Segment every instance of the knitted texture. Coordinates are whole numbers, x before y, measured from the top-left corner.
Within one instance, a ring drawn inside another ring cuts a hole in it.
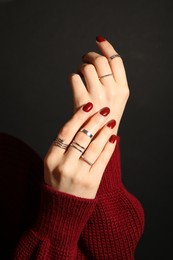
[[[119,146],[119,138],[114,152],[105,171],[95,199],[86,199],[80,198],[64,193],[57,191],[47,185],[43,184],[42,193],[42,200],[37,220],[34,226],[29,229],[23,236],[20,241],[17,248],[13,259],[19,260],[36,259],[48,260],[53,259],[66,259],[68,260],[77,259],[81,260],[86,259],[96,259],[133,260],[135,249],[144,229],[144,216],[142,207],[138,200],[126,190],[121,181],[121,170]]]

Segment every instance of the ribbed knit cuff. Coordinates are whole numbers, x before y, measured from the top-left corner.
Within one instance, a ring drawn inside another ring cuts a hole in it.
[[[56,244],[56,247],[62,250],[62,251],[68,248],[76,248],[77,243],[80,235],[85,225],[95,208],[98,199],[88,199],[80,198],[75,196],[60,192],[45,184],[43,184],[42,191],[40,211],[39,212],[37,221],[34,230],[41,239],[47,238],[54,244]]]

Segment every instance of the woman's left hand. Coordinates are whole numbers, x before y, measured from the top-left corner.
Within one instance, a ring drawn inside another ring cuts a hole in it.
[[[99,110],[104,106],[108,106],[111,110],[111,118],[115,119],[117,123],[115,129],[115,134],[117,134],[118,129],[123,112],[127,101],[129,96],[129,90],[125,70],[122,59],[121,58],[110,43],[107,40],[100,36],[96,37],[96,43],[103,55],[101,55],[95,52],[90,52],[86,54],[82,57],[83,63],[79,69],[79,73],[74,73],[70,75],[70,81],[73,93],[74,102],[74,106],[75,110],[87,103],[91,101],[94,105],[93,113]],[[83,81],[80,75],[83,75],[85,83]]]

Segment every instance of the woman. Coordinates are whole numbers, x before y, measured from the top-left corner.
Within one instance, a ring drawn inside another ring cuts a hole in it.
[[[14,259],[134,259],[134,251],[144,229],[144,219],[142,207],[136,198],[125,189],[121,181],[121,176],[119,146],[119,139],[117,133],[121,118],[129,95],[129,91],[124,67],[122,60],[109,42],[99,35],[96,39],[96,43],[103,55],[91,51],[82,57],[83,62],[78,73],[73,73],[70,77],[70,82],[73,92],[75,113],[72,117],[59,132],[56,139],[52,144],[44,160],[44,182],[42,189],[42,199],[37,221],[22,237],[15,252]],[[83,81],[80,76],[84,77]]]

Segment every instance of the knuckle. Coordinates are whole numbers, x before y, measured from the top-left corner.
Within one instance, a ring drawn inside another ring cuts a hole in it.
[[[130,94],[130,91],[128,87],[124,87],[122,90],[122,94],[125,99],[128,99]]]
[[[81,174],[77,174],[77,175],[71,177],[71,182],[74,186],[78,186],[79,188],[79,186],[85,189],[86,190],[87,190],[91,189],[92,185],[93,185],[91,181],[89,179],[83,178]]]
[[[92,70],[93,72],[94,66],[93,64],[87,64],[83,66],[82,69],[85,73],[90,73]]]
[[[108,61],[106,57],[104,56],[97,56],[95,59],[95,63],[98,64],[103,64],[108,63]]]
[[[83,181],[81,177],[81,175],[76,175],[71,177],[71,181],[74,185],[78,185],[83,183]]]
[[[77,143],[79,143],[82,147],[86,142],[86,140],[90,137],[87,137],[84,133],[80,132],[77,133],[79,134],[77,134],[75,139]]]
[[[90,180],[86,180],[84,184],[84,186],[86,189],[90,189],[94,186],[92,182]]]
[[[73,121],[72,127],[76,125],[74,124],[78,125],[81,125],[84,121],[85,118],[86,120],[85,116],[87,116],[87,113],[81,113],[81,111],[79,111],[79,112],[74,114],[72,118],[72,122]],[[71,129],[71,126],[70,127]]]
[[[67,137],[67,136],[71,135],[71,133],[75,131],[75,127],[74,124],[72,124],[69,122],[65,124],[60,131],[59,134],[60,135],[62,139]]]
[[[121,63],[123,64],[123,60],[121,56],[119,56],[117,60]]]
[[[117,93],[116,92],[116,96],[123,100],[127,100],[129,98],[130,92],[130,91],[127,85],[125,86],[120,86],[120,87]]]
[[[53,164],[54,166],[54,159],[52,155],[50,154],[49,154],[45,156],[43,160],[44,166],[44,167],[48,169],[52,167]]]
[[[57,168],[58,172],[62,175],[61,176],[65,177],[69,177],[70,175],[70,171],[71,173],[70,168],[72,168],[68,165],[70,164],[68,164],[64,162],[64,163],[59,164]]]
[[[64,125],[60,131],[59,134],[62,138],[66,136],[68,136],[69,132],[69,124],[68,123]]]

